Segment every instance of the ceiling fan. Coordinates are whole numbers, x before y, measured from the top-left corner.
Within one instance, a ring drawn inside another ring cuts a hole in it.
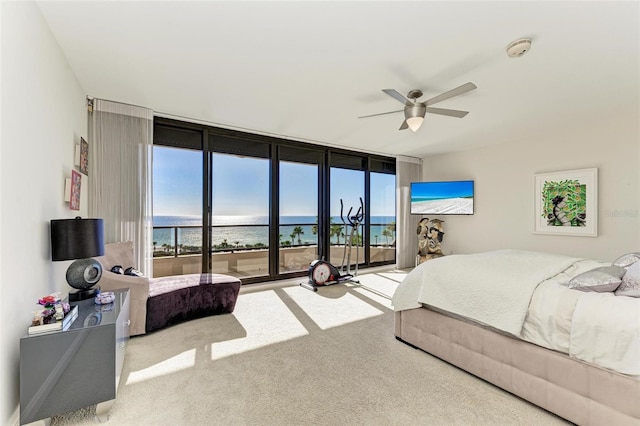
[[[462,118],[468,114],[468,111],[464,111],[431,107],[431,105],[462,94],[478,88],[475,84],[468,82],[458,87],[436,96],[423,102],[417,102],[417,99],[424,95],[422,91],[418,89],[412,90],[408,93],[407,98],[394,89],[383,89],[382,91],[405,105],[404,110],[393,111],[358,117],[359,118],[365,118],[394,113],[400,112],[404,111],[405,119],[399,129],[402,130],[409,128],[414,132],[418,130],[422,124],[426,113],[430,113]]]

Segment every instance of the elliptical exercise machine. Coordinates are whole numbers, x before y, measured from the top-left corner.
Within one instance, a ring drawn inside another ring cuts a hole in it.
[[[355,215],[351,215],[353,207],[350,208],[347,214],[346,221],[343,212],[343,203],[342,199],[340,200],[341,208],[340,216],[345,228],[351,228],[349,232],[345,233],[345,243],[341,267],[337,268],[329,262],[322,260],[315,260],[310,263],[308,274],[309,278],[307,282],[300,283],[301,286],[316,292],[319,286],[325,286],[347,282],[351,282],[360,283],[356,278],[358,271],[358,261],[355,262],[355,273],[351,274],[351,254],[354,241],[354,236],[359,235],[358,230],[364,219],[364,207],[362,199],[360,197],[360,206]],[[359,259],[359,249],[360,241],[356,241],[356,259]]]
[[[345,267],[345,256],[346,258],[346,269],[343,270],[347,275],[351,275],[350,281],[358,283],[360,282],[355,278],[358,274],[359,247],[361,243],[361,238],[359,230],[364,218],[364,207],[362,198],[360,198],[360,206],[355,215],[351,215],[352,207],[348,210],[346,221],[343,215],[343,210],[342,199],[341,202],[341,219],[345,227],[346,228],[350,228],[350,232],[345,236],[345,240],[348,236],[348,241],[345,241],[341,270]],[[354,236],[360,237],[355,241],[356,252],[355,271],[353,275],[351,273],[351,255],[354,242]]]

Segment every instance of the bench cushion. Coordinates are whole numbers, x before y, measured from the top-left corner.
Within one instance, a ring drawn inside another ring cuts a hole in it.
[[[149,297],[147,301],[146,333],[176,323],[206,316],[233,312],[238,295],[241,283],[239,279],[228,275],[209,273],[211,274],[191,274],[154,278],[150,280],[149,289]]]

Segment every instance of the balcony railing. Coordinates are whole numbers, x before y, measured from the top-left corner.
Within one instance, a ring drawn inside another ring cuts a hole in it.
[[[212,257],[213,271],[242,277],[268,275],[268,225],[248,224],[246,225],[212,225],[213,242],[210,252]],[[194,225],[183,226],[154,226],[154,276],[160,276],[199,273],[201,269],[202,241],[202,226]],[[312,224],[281,224],[279,259],[281,273],[306,270],[310,262],[317,257],[317,236],[311,232]],[[371,245],[371,262],[393,261],[395,257],[395,249],[388,243],[395,240],[395,233],[388,232],[383,243],[378,244],[378,237]],[[339,235],[331,234],[331,247],[344,247],[346,230]],[[331,263],[338,265],[342,262],[342,250],[331,250]],[[372,229],[389,229],[389,224],[372,224]],[[364,262],[364,250],[359,251],[359,263]],[[354,243],[363,246],[361,240],[354,239]],[[297,227],[301,228],[299,233],[292,232]]]

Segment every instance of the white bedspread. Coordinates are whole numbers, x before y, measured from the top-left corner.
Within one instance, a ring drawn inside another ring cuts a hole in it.
[[[640,375],[640,299],[624,296],[616,296],[612,293],[597,293],[589,292],[581,295],[577,303],[572,324],[570,347],[570,355],[579,359],[621,372],[630,375]]]
[[[586,293],[569,289],[567,283],[575,276],[595,268],[610,265],[592,260],[585,259],[574,264],[561,273],[542,282],[536,289],[532,297],[521,335],[523,339],[540,346],[568,354],[570,353],[570,342],[572,325],[575,308],[581,295]]]
[[[562,272],[580,259],[555,254],[516,250],[498,250],[484,253],[465,255],[451,255],[425,262],[408,274],[395,292],[392,303],[396,311],[420,307],[425,304],[477,321],[519,337],[532,295],[538,285],[543,281]]]
[[[591,260],[525,251],[503,250],[479,254],[448,256],[426,262],[408,274],[392,298],[395,311],[418,308],[425,304],[483,323],[537,345],[568,354],[577,359],[622,373],[640,377],[640,299],[606,293],[584,292],[568,288],[567,282],[576,275],[607,264]]]
[[[537,345],[562,352],[581,360],[622,373],[640,377],[640,299],[622,296],[616,296],[612,293],[584,292],[568,288],[567,283],[573,276],[597,267],[608,265],[591,260],[584,260],[575,264],[562,273],[540,284],[534,293],[522,331],[522,338]]]

